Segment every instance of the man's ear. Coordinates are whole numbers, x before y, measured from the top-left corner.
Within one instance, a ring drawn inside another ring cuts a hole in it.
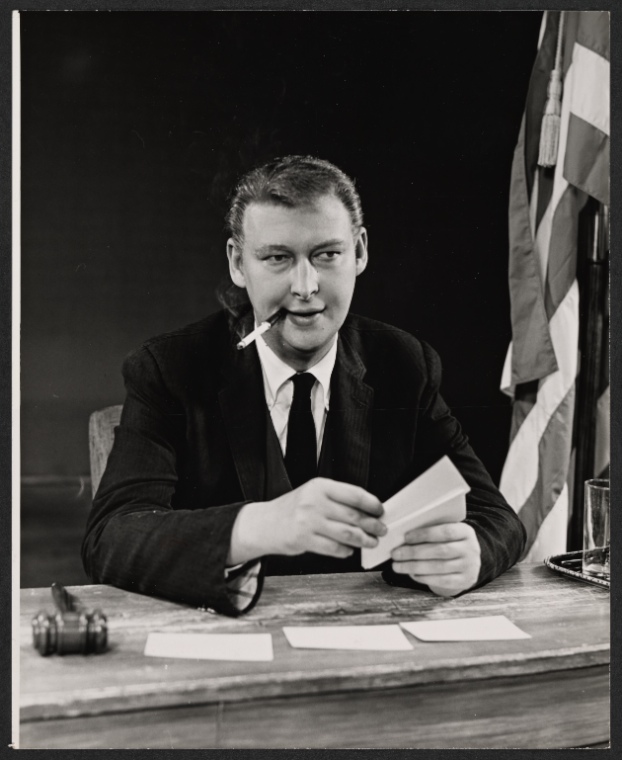
[[[368,262],[368,243],[367,232],[365,228],[361,226],[355,245],[356,269],[356,274],[357,276],[365,270]]]
[[[233,238],[229,238],[227,242],[227,255],[229,263],[229,268],[231,279],[235,285],[241,288],[245,288],[246,286],[242,263],[242,252],[236,248]]]

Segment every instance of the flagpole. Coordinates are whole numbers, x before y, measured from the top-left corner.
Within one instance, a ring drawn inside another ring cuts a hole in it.
[[[574,430],[575,440],[575,459],[572,515],[569,523],[567,547],[568,551],[583,549],[583,517],[584,481],[599,476],[595,469],[596,427],[598,401],[600,392],[603,352],[603,344],[608,278],[609,250],[608,234],[609,228],[608,207],[590,198],[586,206],[584,234],[578,250],[588,253],[579,263],[580,271],[582,314],[579,346],[581,358],[579,375],[577,379],[577,399]]]

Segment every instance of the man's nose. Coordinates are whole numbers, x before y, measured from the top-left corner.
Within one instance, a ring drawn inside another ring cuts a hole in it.
[[[306,259],[299,260],[293,269],[292,277],[291,292],[298,297],[304,300],[308,300],[318,291],[319,287],[318,273],[312,263]]]

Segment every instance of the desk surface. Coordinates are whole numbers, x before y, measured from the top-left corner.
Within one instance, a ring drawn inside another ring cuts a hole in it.
[[[24,589],[21,596],[21,747],[135,746],[152,747],[275,746],[428,747],[575,746],[608,740],[609,594],[604,590],[561,577],[542,566],[519,565],[497,580],[458,599],[444,599],[428,593],[387,586],[377,573],[268,578],[259,604],[250,614],[235,620],[196,609],[103,586],[85,586],[72,589],[87,607],[101,607],[108,616],[110,648],[105,655],[42,658],[32,647],[30,620],[39,609],[52,607],[49,589]],[[405,652],[366,652],[295,650],[289,646],[281,629],[285,625],[342,624],[374,624],[503,613],[533,638],[513,641],[424,643],[411,638],[413,650]],[[273,634],[274,662],[218,662],[144,657],[143,651],[149,631],[184,632],[269,632]],[[400,730],[406,716],[417,731]],[[369,727],[371,705],[377,720]]]

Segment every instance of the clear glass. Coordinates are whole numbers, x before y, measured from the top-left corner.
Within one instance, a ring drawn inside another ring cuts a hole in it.
[[[582,568],[584,573],[609,580],[610,576],[610,497],[609,480],[593,479],[585,482],[584,499],[584,532]]]

